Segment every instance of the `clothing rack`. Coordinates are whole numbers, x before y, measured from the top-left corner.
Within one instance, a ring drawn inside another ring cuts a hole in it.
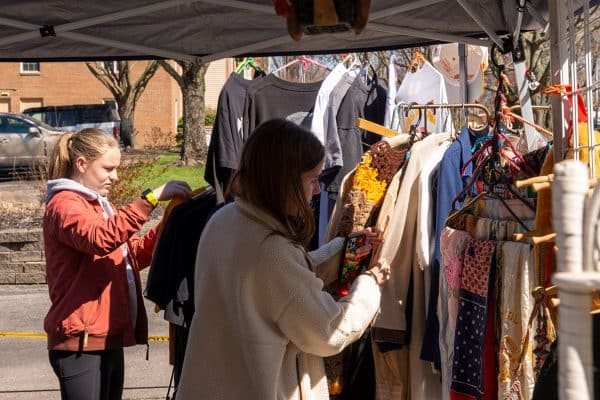
[[[420,104],[408,103],[406,104],[398,104],[396,108],[402,108],[406,110],[416,109],[418,110],[439,109],[443,110],[448,109],[457,110],[472,109],[481,111],[486,117],[485,124],[480,128],[476,130],[479,131],[487,129],[490,124],[491,118],[491,113],[485,105],[474,103],[459,103],[437,104]]]
[[[459,104],[455,103],[449,104],[419,104],[411,103],[409,104],[400,104],[395,107],[408,110],[413,109],[421,110],[434,109],[474,109],[479,110],[486,116],[485,125],[475,131],[481,131],[488,128],[491,118],[491,113],[484,105],[472,103]],[[362,118],[357,118],[356,122],[356,126],[360,128],[375,134],[386,137],[393,137],[401,134],[401,133],[381,125]]]

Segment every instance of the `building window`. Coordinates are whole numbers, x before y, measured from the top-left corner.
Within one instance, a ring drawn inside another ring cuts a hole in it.
[[[21,62],[20,65],[20,72],[23,74],[39,74],[40,72],[40,63],[38,62]]]

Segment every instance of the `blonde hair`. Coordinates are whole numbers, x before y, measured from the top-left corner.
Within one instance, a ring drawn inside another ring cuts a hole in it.
[[[87,161],[92,161],[102,156],[109,148],[118,147],[118,143],[114,137],[102,129],[92,128],[87,128],[75,133],[66,133],[62,135],[56,144],[49,159],[48,171],[49,179],[66,178],[70,178],[74,172],[73,167],[75,162],[78,157],[84,157]]]

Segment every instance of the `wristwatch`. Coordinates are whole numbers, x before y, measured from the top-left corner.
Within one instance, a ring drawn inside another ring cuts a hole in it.
[[[152,206],[156,206],[158,204],[159,200],[155,197],[153,192],[151,188],[150,190],[149,188],[143,191],[141,195],[141,198],[146,200],[152,204]]]

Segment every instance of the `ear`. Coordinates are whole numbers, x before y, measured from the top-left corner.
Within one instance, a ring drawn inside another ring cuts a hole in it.
[[[87,169],[88,163],[85,157],[81,156],[78,156],[75,161],[74,165],[74,169],[79,173],[81,174],[85,173],[86,169]]]

